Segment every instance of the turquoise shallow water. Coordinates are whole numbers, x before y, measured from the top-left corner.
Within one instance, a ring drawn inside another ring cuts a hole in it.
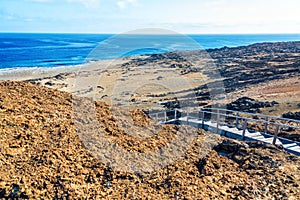
[[[82,64],[90,60],[97,60],[112,59],[118,57],[133,55],[149,54],[180,50],[187,50],[216,48],[220,48],[226,46],[231,47],[247,45],[255,43],[266,42],[291,41],[300,41],[300,34],[269,34],[257,35],[253,34],[243,35],[177,35],[123,35],[101,34],[44,34],[0,33],[0,68],[33,67],[49,67],[66,66]]]

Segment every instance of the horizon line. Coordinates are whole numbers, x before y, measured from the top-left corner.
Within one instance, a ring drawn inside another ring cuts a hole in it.
[[[125,32],[121,33],[97,32],[38,32],[32,31],[34,32],[24,31],[0,31],[0,34],[91,34],[98,35],[102,34],[113,35],[123,34],[124,35],[178,35],[176,34],[181,35],[295,35],[299,34],[300,36],[300,31],[299,33],[295,32],[296,33],[280,32],[281,33],[277,32],[264,33],[260,32],[256,33],[252,32],[246,33],[225,33],[227,32],[221,33],[213,33],[215,32],[209,33],[179,33],[181,32],[175,33],[131,33]]]

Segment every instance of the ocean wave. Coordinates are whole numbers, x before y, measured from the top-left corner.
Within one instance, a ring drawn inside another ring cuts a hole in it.
[[[0,80],[25,80],[34,78],[38,77],[42,77],[46,75],[56,74],[61,73],[67,73],[74,72],[78,70],[83,67],[90,65],[93,61],[90,62],[76,65],[68,65],[52,67],[42,67],[36,66],[28,67],[24,67],[6,68],[0,69]]]
[[[251,44],[263,41],[265,42],[272,41],[295,41],[300,40],[300,34],[290,34],[240,35],[239,34],[231,35],[222,34],[216,35],[212,34],[208,35],[197,34],[184,36],[164,35],[122,35],[110,38],[113,35],[105,34],[97,34],[93,35],[85,34],[22,34],[0,33],[0,68],[23,68],[29,66],[54,67],[59,67],[67,65],[77,65],[85,61],[84,58],[91,60],[101,60],[112,59],[133,54],[135,55],[158,53],[159,51],[155,50],[151,51],[151,48],[156,49],[163,49],[168,51],[183,50],[193,50],[198,48],[202,49],[219,48],[226,46],[231,47]],[[196,41],[199,45],[190,46],[195,42],[185,42],[186,37],[191,39],[192,41]],[[141,49],[141,47],[148,47],[148,49]]]

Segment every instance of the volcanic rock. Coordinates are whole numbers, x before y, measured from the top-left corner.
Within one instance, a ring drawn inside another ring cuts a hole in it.
[[[295,113],[291,112],[289,112],[282,114],[282,117],[285,118],[297,120],[300,120],[300,112],[293,112]]]
[[[257,101],[254,99],[247,97],[242,97],[233,102],[226,105],[227,107],[227,109],[231,110],[247,112],[252,113],[257,113],[261,112],[259,108],[271,107],[277,104],[279,104],[278,103],[274,101],[270,102],[263,102]]]
[[[74,110],[72,99],[76,97],[64,92],[22,82],[14,82],[8,81],[0,83],[0,199],[146,199],[300,199],[300,191],[299,158],[274,147],[258,143],[248,143],[225,139],[217,139],[218,136],[201,130],[191,129],[196,135],[192,142],[182,156],[177,155],[177,160],[157,170],[146,173],[135,173],[113,168],[113,163],[103,163],[88,150],[79,137],[81,133],[76,130]],[[132,124],[121,119],[126,113],[118,115],[121,109],[115,111],[108,105],[97,101],[94,105],[97,112],[97,120],[105,135],[118,146],[130,152],[149,152],[154,149],[158,150],[170,143],[177,134],[180,127],[171,125],[164,126],[159,125],[162,131],[147,138],[133,137],[124,132],[122,125],[129,128],[136,124],[139,128],[143,129],[153,122],[140,110],[129,112],[126,116],[133,117]],[[80,99],[83,103],[89,99]],[[83,110],[88,114],[90,110]]]

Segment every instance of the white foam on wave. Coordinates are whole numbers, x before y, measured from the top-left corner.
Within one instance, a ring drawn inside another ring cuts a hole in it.
[[[69,73],[74,72],[83,67],[87,66],[91,64],[91,62],[86,63],[77,65],[60,66],[54,67],[37,67],[39,66],[27,67],[7,68],[0,69],[0,80],[25,80],[53,76],[62,73]]]

